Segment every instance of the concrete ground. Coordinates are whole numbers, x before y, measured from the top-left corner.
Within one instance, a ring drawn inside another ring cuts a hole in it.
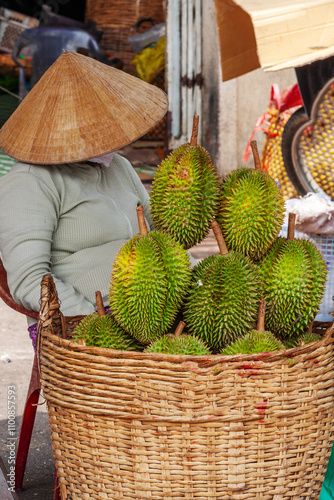
[[[11,452],[8,443],[17,442],[30,376],[33,360],[33,348],[28,335],[25,317],[11,309],[0,299],[0,454],[8,473],[10,465]],[[53,486],[54,464],[51,445],[46,404],[45,404],[41,395],[30,447],[22,491],[17,493],[18,500],[53,500]],[[159,156],[161,152],[155,146],[139,143],[135,148],[125,148],[123,153],[131,161],[149,192],[155,166],[161,162]],[[193,257],[198,260],[210,254],[218,253],[218,248],[212,232],[204,242],[190,250]],[[7,403],[12,394],[12,389],[15,393],[15,436],[9,435],[12,430],[8,425],[7,410]]]

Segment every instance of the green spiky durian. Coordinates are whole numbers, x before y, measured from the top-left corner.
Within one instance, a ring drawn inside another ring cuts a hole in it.
[[[290,348],[299,347],[312,342],[318,341],[322,339],[322,336],[316,333],[312,332],[307,332],[296,338],[290,339],[284,342],[286,348]]]
[[[223,255],[209,256],[199,263],[192,271],[192,281],[184,306],[184,317],[190,333],[204,340],[211,349],[218,352],[226,345],[234,341],[246,331],[252,329],[257,316],[257,311],[261,293],[261,283],[257,267],[246,257],[233,251]]]
[[[312,274],[312,293],[310,297],[311,307],[317,313],[319,309],[322,299],[324,295],[326,282],[328,273],[326,262],[323,256],[319,250],[313,242],[309,240],[303,239],[298,241],[300,241],[307,253],[310,265],[310,269]]]
[[[156,171],[150,195],[151,211],[151,216],[156,229],[170,234],[187,249],[202,241],[207,235],[210,229],[210,224],[216,213],[219,205],[220,185],[218,174],[207,151],[202,147],[196,144],[194,138],[189,144],[182,145],[169,155],[160,165]]]
[[[109,303],[117,321],[120,325],[141,343],[148,344],[165,333],[174,321],[190,283],[191,274],[189,258],[184,248],[169,235],[155,230],[147,234],[134,236],[131,240],[122,246],[115,258],[111,278],[111,286],[109,292]]]
[[[240,338],[235,342],[226,347],[222,350],[221,354],[228,355],[245,354],[249,354],[273,351],[284,349],[283,343],[274,336],[271,332],[267,331],[261,331],[253,330],[244,336]]]
[[[327,274],[325,261],[320,253],[312,243],[306,240],[299,240],[278,238],[258,266],[262,277],[265,297],[267,301],[266,324],[275,335],[284,340],[298,336],[305,331],[317,313],[324,293]]]
[[[85,317],[76,328],[74,332],[74,340],[77,341],[83,340],[87,346],[93,346],[120,350],[135,351],[140,351],[144,349],[138,342],[124,331],[116,322],[112,314],[99,315],[98,312]]]
[[[183,335],[180,337],[176,337],[172,334],[166,334],[157,340],[144,350],[145,352],[158,353],[172,354],[179,355],[210,355],[211,353],[209,349],[204,342],[200,339],[192,335]]]
[[[278,187],[272,178],[265,171],[246,168],[242,168],[232,172],[222,181],[221,192],[221,202],[217,218],[225,239],[228,248],[239,252],[255,260],[259,259],[267,250],[277,236],[283,223],[284,213],[284,199]]]
[[[181,335],[184,325],[184,324],[181,320],[175,334],[167,334],[156,340],[145,349],[145,352],[170,354],[179,355],[210,355],[211,353],[204,341],[192,335]]]
[[[257,329],[249,332],[231,344],[225,347],[221,353],[225,355],[250,354],[272,351],[280,350],[285,347],[282,342],[275,337],[271,332],[264,330],[265,326],[265,315],[266,303],[265,299],[261,299],[259,306]]]

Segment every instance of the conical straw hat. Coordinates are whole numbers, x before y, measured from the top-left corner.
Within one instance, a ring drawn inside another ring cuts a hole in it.
[[[166,94],[160,89],[122,71],[104,64],[86,56],[72,52],[65,51],[45,73],[24,99],[2,128],[0,132],[0,148],[8,155],[22,162],[38,164],[56,164],[81,161],[100,156],[119,149],[139,138],[154,126],[166,114],[168,102]]]

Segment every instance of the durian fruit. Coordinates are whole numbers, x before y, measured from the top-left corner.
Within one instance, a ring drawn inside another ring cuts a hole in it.
[[[251,142],[256,169],[242,168],[232,171],[221,183],[221,202],[217,217],[217,221],[220,226],[229,250],[237,251],[254,260],[261,258],[278,235],[284,219],[284,199],[276,183],[262,168],[255,140]]]
[[[300,347],[309,343],[321,340],[322,336],[318,334],[311,331],[307,331],[297,338],[289,339],[284,343],[286,348],[289,348]]]
[[[179,147],[162,161],[155,174],[150,195],[151,209],[150,213],[156,229],[170,234],[187,249],[202,241],[208,234],[211,223],[219,207],[220,185],[218,174],[207,151],[201,146],[197,145],[198,115],[195,114],[193,132],[190,142]]]
[[[79,343],[84,345],[115,349],[119,350],[136,351],[142,351],[143,347],[137,340],[133,338],[118,325],[111,313],[106,314],[103,304],[101,294],[100,292],[96,292],[97,308],[98,312],[93,314],[87,315],[79,324],[76,328],[73,335],[74,340]]]
[[[180,321],[178,326],[174,334],[167,334],[156,340],[145,349],[145,352],[156,353],[161,353],[179,355],[210,355],[211,353],[209,349],[203,341],[195,336],[191,335],[182,335],[182,332],[185,325],[184,321]]]
[[[231,344],[225,347],[221,353],[225,355],[249,354],[273,351],[280,350],[285,348],[284,344],[279,340],[269,331],[265,331],[265,322],[264,324],[266,302],[263,298],[260,302],[258,318],[257,329],[251,331]]]
[[[109,294],[109,304],[118,323],[127,331],[140,342],[146,345],[165,333],[172,324],[177,314],[190,284],[191,272],[189,258],[185,249],[168,234],[156,231],[147,232],[142,206],[137,209],[140,233],[123,245],[116,256],[113,266]]]
[[[228,252],[218,224],[213,220],[212,228],[216,236],[220,251],[220,255],[209,256],[202,261],[193,269],[192,282],[184,306],[184,318],[190,334],[194,335],[205,341],[214,352],[218,352],[226,345],[234,341],[248,330],[252,329],[256,323],[258,305],[261,295],[261,282],[258,271],[257,266],[246,257],[235,251]]]
[[[271,247],[267,254],[259,264],[260,273],[263,281],[264,295],[267,302],[266,319],[266,326],[277,336],[284,341],[298,337],[306,330],[318,312],[322,297],[324,293],[327,274],[326,264],[322,255],[312,242],[305,240],[294,239],[294,230],[295,214],[289,213],[288,239],[278,238]]]

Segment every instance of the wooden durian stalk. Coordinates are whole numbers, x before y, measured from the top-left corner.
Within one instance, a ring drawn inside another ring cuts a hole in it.
[[[263,170],[261,164],[261,162],[259,154],[256,140],[252,140],[250,144],[252,151],[253,155],[254,163],[255,170]]]
[[[102,296],[100,291],[97,291],[95,292],[96,300],[97,311],[100,316],[102,316],[106,314],[105,308],[103,303]]]
[[[257,331],[265,331],[265,317],[266,303],[265,299],[261,299],[259,306],[258,318],[257,325]]]
[[[175,337],[181,337],[183,330],[186,324],[185,322],[181,321],[179,322],[174,334]]]
[[[136,210],[137,210],[137,216],[139,228],[139,232],[141,236],[148,234],[149,231],[148,230],[147,225],[145,219],[143,206],[139,205]]]
[[[193,124],[192,135],[190,141],[190,145],[192,146],[196,146],[197,144],[198,133],[199,123],[199,115],[194,115],[193,120]]]
[[[220,255],[224,255],[228,254],[228,251],[223,235],[219,225],[215,219],[211,224],[211,227],[213,231],[217,241],[218,246],[220,251]]]
[[[288,225],[287,240],[292,240],[294,239],[295,231],[295,226],[296,214],[292,213],[289,213],[288,220]]]

